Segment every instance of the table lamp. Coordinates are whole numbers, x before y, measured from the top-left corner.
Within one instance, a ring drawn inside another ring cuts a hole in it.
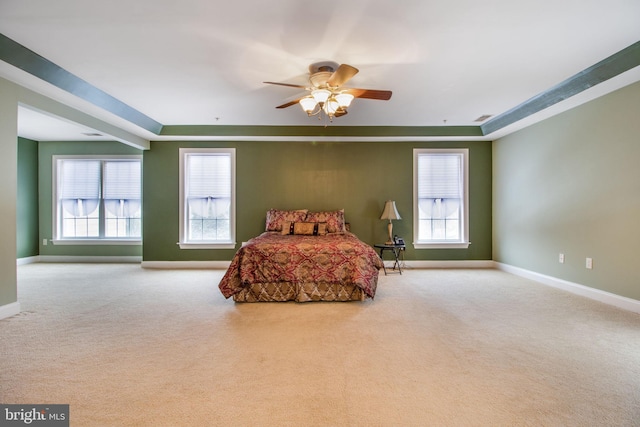
[[[394,244],[392,228],[393,228],[392,220],[397,220],[401,219],[396,207],[395,201],[389,200],[385,202],[385,206],[382,214],[380,219],[385,220],[389,220],[388,227],[389,240],[384,244],[390,245]]]

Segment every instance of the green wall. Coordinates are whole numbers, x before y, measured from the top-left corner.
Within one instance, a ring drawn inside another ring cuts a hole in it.
[[[38,237],[39,239],[38,214],[38,142],[23,138],[18,138],[18,163],[17,194],[17,222],[16,226],[17,248],[17,258],[23,258],[37,256],[39,252]]]
[[[386,223],[379,219],[385,200],[394,199],[403,220],[394,221],[394,233],[404,237],[407,242],[412,242],[412,204],[413,148],[470,148],[470,239],[473,244],[467,249],[414,250],[411,244],[407,246],[406,260],[491,260],[491,142],[275,142],[152,142],[150,151],[144,151],[143,232],[143,261],[230,260],[236,250],[181,250],[176,243],[179,239],[179,166],[178,155],[180,147],[236,147],[237,245],[264,231],[265,213],[269,208],[324,210],[345,209],[346,220],[351,223],[351,230],[368,244],[386,241]]]
[[[50,243],[45,246],[41,244],[43,239],[52,239],[52,156],[57,155],[142,155],[141,151],[117,142],[90,141],[90,142],[75,141],[73,142],[42,142],[38,143],[39,195],[39,235],[38,242],[40,246],[39,252],[41,256],[118,256],[122,257],[141,256],[142,250],[140,245],[54,245]]]
[[[640,300],[640,275],[636,257],[640,250],[640,133],[639,107],[640,103],[640,83],[636,83],[495,141],[493,152],[494,171],[493,200],[494,260],[503,263],[627,297]],[[593,258],[593,270],[585,269],[586,257]],[[565,263],[559,263],[559,253],[565,253]]]

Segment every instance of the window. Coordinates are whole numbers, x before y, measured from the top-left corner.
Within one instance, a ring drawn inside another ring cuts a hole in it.
[[[195,248],[235,248],[235,149],[190,149],[182,148],[180,152],[180,247],[184,249]]]
[[[53,156],[54,181],[53,191],[54,195],[54,243],[104,243],[117,241],[119,243],[133,242],[139,244],[141,239],[141,156],[120,156],[107,158],[76,156]]]
[[[416,248],[468,248],[468,149],[414,149],[414,242]]]

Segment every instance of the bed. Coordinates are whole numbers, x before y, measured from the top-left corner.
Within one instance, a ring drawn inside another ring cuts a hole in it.
[[[251,239],[238,250],[219,284],[219,289],[226,298],[232,297],[235,302],[314,301],[362,301],[375,296],[379,271],[382,267],[382,261],[374,249],[348,230],[344,220],[344,211],[310,212],[306,210],[284,211],[272,209],[267,212],[266,231]]]

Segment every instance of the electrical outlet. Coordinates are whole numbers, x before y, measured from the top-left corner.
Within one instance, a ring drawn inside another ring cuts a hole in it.
[[[559,256],[559,263],[564,263],[565,259],[565,255],[562,253],[560,253]]]
[[[586,258],[586,263],[585,265],[587,269],[592,269],[593,267],[593,259],[591,258]]]
[[[48,241],[45,237],[42,241],[42,245],[45,246],[48,244]]]

